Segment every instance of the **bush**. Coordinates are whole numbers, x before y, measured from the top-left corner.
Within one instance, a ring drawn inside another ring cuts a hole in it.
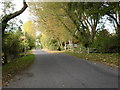
[[[103,30],[103,31],[98,32],[96,36],[94,41],[91,46],[92,48],[96,48],[97,50],[97,52],[108,53],[115,53],[119,51],[118,49],[120,46],[119,44],[118,46],[118,41],[117,36],[109,34],[107,31]]]

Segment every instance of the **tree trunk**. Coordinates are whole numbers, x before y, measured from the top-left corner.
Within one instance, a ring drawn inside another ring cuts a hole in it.
[[[117,33],[116,31],[118,41],[118,45],[120,45],[120,25],[118,26],[117,27]]]
[[[69,40],[69,48],[71,52],[72,49],[72,40]]]
[[[58,42],[58,46],[59,46],[57,50],[61,51],[60,50],[60,46],[61,47],[59,40]]]
[[[4,58],[5,56],[4,64],[8,63],[8,61],[11,61],[10,53],[8,51],[6,54],[5,52]]]
[[[63,49],[63,45],[61,40],[60,42],[60,46],[61,50]]]
[[[65,42],[65,50],[66,52],[67,45],[66,44],[66,40]]]
[[[2,23],[1,21],[2,27],[2,35],[4,35],[6,26],[7,26],[7,22],[13,18],[19,15],[25,11],[28,6],[25,1],[24,3],[23,1],[23,5],[22,9],[11,14],[7,15],[5,15],[2,19]]]
[[[93,42],[96,32],[96,27],[94,26],[90,27],[92,28],[91,37],[91,44]]]

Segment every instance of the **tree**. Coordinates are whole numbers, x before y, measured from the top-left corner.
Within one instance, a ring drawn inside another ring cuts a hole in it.
[[[31,2],[33,3],[29,3],[31,10],[30,10],[34,17],[34,22],[38,25],[37,29],[41,31],[45,36],[46,34],[47,41],[52,40],[53,40],[53,38],[58,42],[58,46],[61,47],[65,46],[65,43],[68,43],[69,41],[76,42],[87,48],[91,46],[93,44],[96,37],[97,31],[98,33],[101,28],[101,30],[105,28],[103,27],[101,27],[101,23],[103,24],[107,21],[105,20],[104,22],[102,18],[109,13],[111,15],[115,17],[114,15],[118,15],[115,19],[119,19],[118,18],[119,14],[118,13],[119,11],[118,4],[114,3],[102,2],[70,2],[62,3],[64,2],[59,3],[53,2],[55,3],[35,3]],[[114,24],[115,27],[116,25],[115,20],[111,19]],[[118,22],[120,20],[117,20],[117,24]],[[110,18],[109,16],[109,20],[110,22]],[[101,21],[102,19],[102,23]],[[116,5],[118,6],[115,6]],[[111,24],[112,26],[112,23]]]
[[[22,41],[20,39],[21,35],[22,37],[22,32],[20,31],[22,31],[20,27],[15,33],[11,32],[8,32],[7,35],[5,35],[2,39],[2,51],[4,55],[3,54],[4,59],[3,57],[4,63],[8,63],[9,62],[13,59],[17,57],[20,52],[22,52]]]
[[[66,17],[66,14],[64,10],[63,8],[62,10],[62,4],[64,3],[59,3],[53,2],[51,3],[29,3],[31,10],[31,14],[32,12],[35,17],[34,20],[36,24],[37,22],[37,27],[39,28],[36,28],[42,32],[40,33],[46,34],[44,35],[48,35],[50,36],[46,36],[46,38],[48,37],[49,40],[53,40],[53,37],[57,42],[55,43],[59,43],[57,45],[59,49],[59,46],[62,50],[64,44],[70,40],[72,40],[74,37],[74,31],[75,27],[71,20],[67,15]]]
[[[34,46],[35,48],[35,42],[36,38],[30,37],[32,36],[28,33],[26,33],[25,37],[26,37],[28,45],[28,49],[31,49],[29,50],[33,49]]]
[[[98,10],[101,6],[101,3],[99,2],[100,3],[96,2],[72,2],[68,3],[68,9],[66,8],[64,8],[66,12],[74,23],[76,25],[77,29],[76,29],[79,34],[78,36],[81,42],[83,42],[83,37],[85,42],[86,39],[87,41],[86,45],[85,43],[83,43],[86,47],[91,43],[93,42],[95,34],[96,34],[97,30],[97,26],[99,23],[99,21],[101,17]]]
[[[30,37],[35,39],[36,37],[36,31],[37,31],[35,27],[35,25],[32,21],[28,21],[26,22],[22,25],[23,31],[23,32],[29,34],[27,35],[32,36]]]
[[[120,36],[120,8],[119,10],[120,6],[120,1],[118,2],[107,2],[102,5],[101,11],[103,15],[106,15],[110,17],[109,20],[112,21],[113,21],[114,25],[114,26],[116,29],[115,28],[117,36],[116,40],[117,38],[117,43],[118,45],[116,46],[120,46],[120,38],[119,40]],[[116,48],[119,49],[120,47]]]
[[[98,32],[97,33],[95,37],[95,39],[91,46],[91,47],[96,48],[97,51],[99,52],[106,53],[104,52],[109,53],[114,53],[119,52],[119,45],[117,43],[117,39],[116,35],[114,35],[110,34],[107,30],[103,29],[105,30],[102,30]]]
[[[17,16],[24,12],[25,10],[28,6],[25,1],[25,0],[23,2],[23,8],[22,6],[21,10],[15,12],[8,15],[3,16],[1,23],[2,25],[2,35],[4,35],[5,29],[7,25],[7,22]]]
[[[116,33],[119,34],[120,34],[120,8],[119,10],[120,6],[120,2],[107,2],[102,4],[103,7],[101,9],[101,13],[104,15],[108,15],[115,23],[117,27]],[[110,19],[109,18],[109,20],[110,20]]]

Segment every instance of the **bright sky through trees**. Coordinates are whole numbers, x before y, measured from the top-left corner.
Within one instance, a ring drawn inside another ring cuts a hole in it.
[[[31,18],[32,20],[32,18],[29,12],[29,8],[27,8],[22,14],[17,17],[17,18],[21,19],[24,24],[26,21],[30,21]],[[112,25],[111,24],[108,19],[105,24],[105,28],[111,33],[115,33],[114,26]],[[15,0],[11,1],[15,4],[15,10],[20,10],[23,5],[23,0]],[[2,7],[0,4],[0,9]],[[0,12],[1,14],[1,10]]]
[[[30,17],[29,13],[29,9],[28,11],[29,8],[28,7],[20,16],[17,17],[20,18],[23,22],[24,23],[27,21],[29,21],[29,15]],[[20,10],[23,5],[23,0],[13,0],[14,5],[15,3],[15,8],[16,10]]]
[[[28,9],[30,8],[28,8],[24,11],[26,12],[24,12],[18,17],[24,22],[25,22],[29,20],[30,19],[29,10]],[[105,28],[109,30],[110,33],[114,33],[115,31],[113,26],[112,26],[108,20],[107,20],[105,24]],[[16,6],[14,7],[18,10],[21,8],[23,3],[22,4],[22,0],[13,0],[13,1],[15,4]]]

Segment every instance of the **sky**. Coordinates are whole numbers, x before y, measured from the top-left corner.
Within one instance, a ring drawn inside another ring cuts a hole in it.
[[[30,15],[31,16],[28,9],[30,8],[27,8],[23,13],[16,17],[22,20],[24,24],[26,21],[30,21],[30,17],[31,19]],[[23,0],[13,0],[14,5],[15,3],[15,8],[16,10],[20,10],[23,6]],[[114,27],[110,24],[108,20],[107,20],[105,25],[105,29],[107,29],[110,33],[114,33],[115,31],[114,32]]]
[[[23,12],[23,13],[18,16],[18,18],[20,18],[23,22],[24,24],[27,20],[28,22],[30,17],[29,13],[30,15],[28,8]],[[14,5],[15,3],[15,8],[16,10],[20,10],[23,6],[23,0],[13,0]]]

